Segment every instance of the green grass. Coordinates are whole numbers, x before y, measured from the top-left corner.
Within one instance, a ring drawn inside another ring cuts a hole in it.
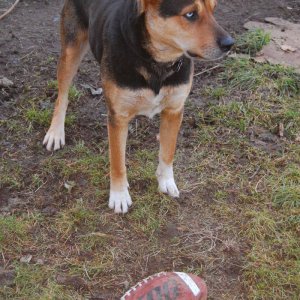
[[[15,281],[15,287],[11,288],[6,287],[0,289],[0,296],[2,296],[2,299],[24,299],[41,300],[60,299],[64,300],[81,299],[85,299],[74,291],[69,291],[64,287],[56,282],[55,278],[55,274],[54,270],[49,268],[45,266],[36,265],[16,264],[15,267],[16,276]]]
[[[221,73],[219,77],[229,87],[234,90],[257,92],[264,92],[265,96],[267,91],[272,95],[276,94],[283,97],[294,97],[300,94],[300,74],[295,73],[293,69],[284,67],[279,65],[262,64],[258,64],[248,59],[229,59],[225,61],[225,67],[224,72]]]
[[[52,109],[39,109],[34,106],[30,108],[28,108],[25,112],[25,119],[31,124],[39,126],[47,127],[50,125],[52,117],[53,112]],[[76,121],[76,115],[71,113],[70,113],[66,115],[65,124],[68,128],[74,125]]]
[[[17,218],[16,216],[12,216],[2,217],[1,215],[0,222],[0,245],[4,245],[5,242],[10,243],[13,236],[16,239],[21,239],[25,237],[27,228],[26,223],[23,219]]]
[[[85,207],[84,202],[81,198],[73,207],[69,208],[61,212],[56,219],[55,225],[55,230],[61,235],[66,236],[73,232],[77,232],[81,230],[91,232],[95,231],[98,219],[98,214],[90,209]]]
[[[238,53],[248,54],[250,55],[254,55],[262,49],[265,45],[269,44],[271,38],[269,33],[267,33],[261,29],[257,29],[255,30],[251,30],[237,37],[236,40],[235,48]]]
[[[284,125],[285,135],[291,138],[295,138],[299,134],[300,128],[300,105],[298,100],[300,95],[300,75],[294,72],[293,69],[285,68],[281,66],[265,64],[258,64],[246,59],[229,59],[224,63],[225,69],[219,75],[220,85],[217,89],[222,91],[222,98],[230,103],[226,103],[212,104],[208,113],[204,114],[200,111],[200,118],[204,123],[209,124],[219,123],[237,128],[242,131],[246,131],[250,126],[257,125],[266,128],[275,133],[280,123]],[[232,101],[229,96],[236,98],[240,98],[240,102]],[[214,99],[220,100],[218,94]],[[242,96],[247,94],[247,100]],[[209,90],[215,90],[211,86]]]
[[[276,179],[273,189],[273,194],[272,199],[275,206],[279,208],[291,209],[295,209],[300,208],[300,165],[290,165],[280,177]]]
[[[50,109],[44,110],[39,110],[33,107],[28,109],[25,114],[26,120],[32,123],[42,126],[48,126],[50,125],[52,113]]]
[[[6,187],[10,189],[19,189],[23,187],[22,168],[18,165],[17,161],[11,160],[6,160],[2,158],[0,158],[0,188],[2,188]]]
[[[207,96],[213,98],[211,99],[221,100],[223,97],[228,95],[228,90],[223,86],[220,86],[216,87],[206,87],[204,90],[204,96]]]
[[[69,93],[69,100],[71,101],[75,101],[79,100],[82,95],[82,94],[73,84],[70,88]],[[47,86],[47,90],[58,90],[58,84],[57,80],[50,80],[52,81],[48,81]]]

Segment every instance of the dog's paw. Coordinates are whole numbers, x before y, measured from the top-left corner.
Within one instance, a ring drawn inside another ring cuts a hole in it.
[[[179,191],[177,187],[174,179],[173,170],[173,166],[171,165],[167,165],[161,161],[157,169],[156,174],[158,181],[158,186],[159,184],[158,190],[163,193],[167,194],[172,197],[177,198],[179,197]]]
[[[172,197],[177,198],[179,197],[179,191],[176,185],[174,178],[159,178],[158,180],[159,184],[159,188],[158,188],[160,192],[167,194]]]
[[[123,213],[123,214],[127,213],[129,208],[132,204],[132,202],[128,189],[123,189],[125,190],[120,192],[118,191],[110,191],[109,206],[112,209],[114,209],[115,213]]]
[[[47,150],[50,151],[54,150],[55,151],[61,149],[65,144],[65,135],[64,126],[51,126],[48,131],[43,141],[43,145],[45,145]]]

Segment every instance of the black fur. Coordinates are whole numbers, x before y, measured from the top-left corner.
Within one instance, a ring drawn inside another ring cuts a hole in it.
[[[98,62],[101,64],[101,69],[119,86],[132,89],[149,88],[157,95],[163,86],[174,86],[189,82],[192,62],[188,57],[180,57],[178,61],[171,61],[168,63],[159,63],[155,61],[147,51],[146,48],[149,38],[145,26],[145,20],[144,15],[139,15],[136,1],[132,0],[69,0],[74,2],[79,19],[84,27],[88,24],[89,37],[91,49]],[[137,70],[143,67],[151,77],[147,81]],[[168,1],[169,3],[174,1]]]
[[[160,9],[160,14],[164,17],[169,17],[178,15],[182,10],[185,7],[194,3],[194,0],[171,0],[173,1],[168,0],[164,0],[161,2]]]

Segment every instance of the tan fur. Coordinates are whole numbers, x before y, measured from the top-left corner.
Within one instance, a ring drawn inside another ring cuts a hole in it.
[[[58,97],[56,101],[53,115],[51,125],[45,137],[43,142],[46,146],[49,151],[52,149],[52,143],[54,146],[54,150],[57,150],[64,146],[65,142],[64,129],[64,124],[66,112],[68,104],[68,93],[73,79],[78,69],[80,63],[82,59],[88,48],[88,36],[87,32],[83,31],[79,31],[77,35],[76,40],[74,43],[67,45],[63,42],[62,47],[60,61],[58,67],[57,75],[58,83]],[[62,27],[61,33],[63,41],[64,41],[64,31]]]
[[[204,1],[199,0],[195,0],[195,3],[184,8],[180,16],[176,16],[169,18],[164,18],[160,16],[155,6],[149,5],[146,15],[146,26],[151,38],[152,43],[148,46],[151,53],[158,61],[165,62],[176,59],[188,51],[190,51],[196,54],[201,58],[210,59],[215,59],[223,55],[216,41],[216,31],[222,31],[221,27],[217,24],[212,14],[215,6],[215,0],[209,0]],[[197,11],[200,17],[196,22],[189,22],[184,16],[187,12]]]
[[[80,31],[77,36],[76,42],[74,44],[66,46],[65,44],[62,44],[61,56],[58,68],[57,79],[58,77],[58,88],[59,92],[57,105],[59,105],[59,101],[67,96],[69,88],[74,77],[78,69],[80,63],[83,57],[87,50],[88,46],[88,34],[84,31]],[[61,39],[64,40],[64,38]]]
[[[161,113],[160,136],[160,156],[165,164],[170,165],[173,163],[175,152],[178,133],[182,122],[183,114],[183,110],[179,111],[174,111],[167,109]]]
[[[126,146],[126,142],[128,133],[128,128],[129,118],[125,118],[121,116],[115,116],[117,115],[112,116],[110,115],[108,119],[108,124],[110,159],[110,166],[111,188],[115,191],[122,191],[122,189],[127,188],[127,181],[125,161]]]

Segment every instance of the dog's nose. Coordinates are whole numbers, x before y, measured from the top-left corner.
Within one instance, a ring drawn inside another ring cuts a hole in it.
[[[233,45],[234,45],[235,41],[231,36],[224,36],[220,38],[219,37],[218,44],[222,51],[227,52],[230,50]]]

